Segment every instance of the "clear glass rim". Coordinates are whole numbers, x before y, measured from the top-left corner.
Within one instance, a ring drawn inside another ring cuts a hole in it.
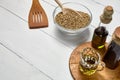
[[[99,64],[100,60],[100,56],[98,52],[92,48],[90,47],[86,47],[88,48],[84,48],[80,53],[80,58],[83,62],[84,60],[83,56],[85,55],[83,55],[84,51],[88,49],[93,51],[95,55],[96,54],[98,57],[97,63],[96,63],[93,65]]]

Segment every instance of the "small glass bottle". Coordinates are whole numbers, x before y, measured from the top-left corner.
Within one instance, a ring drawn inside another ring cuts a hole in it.
[[[115,69],[118,65],[119,60],[120,56],[120,26],[116,28],[112,36],[112,40],[108,47],[108,49],[103,59],[104,63],[105,61],[106,67],[107,67],[111,69]]]
[[[106,29],[107,25],[111,22],[112,18],[113,10],[112,6],[109,5],[105,7],[103,13],[100,17],[100,22],[98,26],[94,31],[93,37],[92,40],[92,47],[97,48],[95,49],[99,49],[104,48],[107,36],[108,36],[108,31]]]
[[[101,26],[97,28],[94,30],[94,32],[92,40],[92,46],[93,48],[98,49],[104,48],[107,36],[108,36],[108,32],[104,26]]]

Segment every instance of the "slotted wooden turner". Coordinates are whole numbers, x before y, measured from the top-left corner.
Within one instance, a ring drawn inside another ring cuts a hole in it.
[[[29,13],[28,20],[29,28],[32,29],[37,28],[41,28],[48,27],[48,19],[46,14],[44,10],[41,5],[40,6],[39,0],[33,0],[32,3],[32,5]]]

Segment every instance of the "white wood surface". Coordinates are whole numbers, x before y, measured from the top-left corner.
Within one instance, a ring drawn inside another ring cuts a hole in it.
[[[32,2],[32,0],[0,0],[0,80],[73,80],[69,70],[69,59],[70,55],[74,48],[75,48],[80,44],[84,42],[91,41],[94,29],[96,28],[99,22],[99,17],[102,13],[103,10],[106,5],[112,5],[115,10],[114,13],[112,22],[109,24],[107,28],[109,32],[109,35],[106,42],[110,42],[112,33],[116,27],[120,26],[120,0],[74,0],[74,2],[78,2],[83,4],[89,8],[92,12],[93,16],[93,19],[90,28],[84,32],[80,35],[76,36],[67,36],[60,33],[58,29],[57,30],[53,22],[53,11],[56,6],[59,6],[53,1],[55,0],[39,0],[46,13],[48,17],[49,23],[49,27],[47,28],[39,29],[35,29],[33,30],[28,28],[28,16],[29,12]],[[68,2],[72,1],[73,3],[73,0],[61,0],[61,2]]]
[[[39,71],[40,70],[34,67],[34,66],[29,63],[24,61],[23,58],[22,58],[10,51],[4,47],[5,46],[0,45],[0,79],[3,80],[51,80],[50,78],[46,76],[43,72]]]

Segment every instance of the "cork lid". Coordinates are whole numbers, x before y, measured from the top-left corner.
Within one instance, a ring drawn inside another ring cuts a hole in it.
[[[112,6],[109,5],[104,8],[108,11],[113,11],[113,10]]]
[[[114,11],[113,12],[113,7],[109,5],[104,8],[104,12],[103,13],[100,17],[101,22],[106,24],[110,23],[112,19],[112,15]]]
[[[113,13],[113,7],[109,5],[105,7],[104,11],[106,14],[107,15],[112,15]]]
[[[120,26],[116,28],[114,32],[115,36],[120,39]]]
[[[115,42],[120,45],[120,26],[116,28],[114,32],[112,37]]]

